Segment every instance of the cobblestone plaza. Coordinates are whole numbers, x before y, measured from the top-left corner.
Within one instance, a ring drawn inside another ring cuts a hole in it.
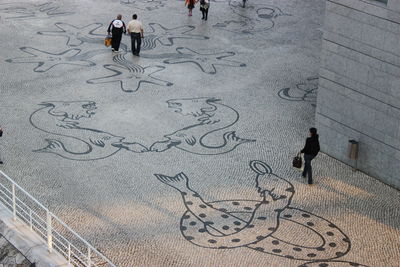
[[[0,126],[5,130],[0,142],[1,169],[118,266],[400,266],[400,191],[323,153],[313,160],[314,185],[310,186],[292,166],[292,159],[304,145],[309,128],[314,126],[318,89],[325,5],[323,0],[248,0],[244,9],[240,0],[212,0],[207,21],[202,20],[198,4],[190,16],[182,0],[74,0],[68,1],[0,0],[0,35],[2,39],[0,53]],[[124,35],[118,54],[103,44],[109,22],[121,13],[126,24],[135,12],[144,25],[144,36],[140,58],[131,54],[130,36]]]

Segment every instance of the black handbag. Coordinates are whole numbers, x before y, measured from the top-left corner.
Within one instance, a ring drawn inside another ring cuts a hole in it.
[[[294,166],[292,167],[299,168],[299,170],[302,166],[302,159],[300,153],[298,153],[293,159],[292,165]]]

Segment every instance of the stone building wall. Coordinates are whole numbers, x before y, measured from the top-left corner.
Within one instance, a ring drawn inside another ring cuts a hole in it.
[[[316,123],[320,133],[321,147],[324,152],[336,158],[349,164],[354,164],[348,157],[348,140],[354,139],[360,142],[359,158],[357,164],[359,169],[400,189],[400,0],[388,0],[386,4],[379,1],[365,0],[327,0],[322,52],[322,57],[316,116]]]

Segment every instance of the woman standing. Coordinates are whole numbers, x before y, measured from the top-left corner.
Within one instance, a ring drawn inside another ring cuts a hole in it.
[[[210,0],[200,0],[200,9],[202,13],[202,19],[207,20],[208,16],[208,12],[210,4]]]
[[[194,0],[185,0],[185,6],[186,4],[189,10],[189,12],[188,16],[192,16],[192,11],[195,6],[195,3],[198,1]]]

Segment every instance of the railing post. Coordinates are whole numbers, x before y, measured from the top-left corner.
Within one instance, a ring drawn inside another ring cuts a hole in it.
[[[16,219],[16,201],[15,186],[13,182],[12,187],[12,201],[13,217],[14,222]]]
[[[91,250],[89,246],[88,248],[88,256],[87,254],[88,258],[88,265],[86,266],[90,267],[91,265]]]
[[[52,237],[52,218],[51,214],[47,209],[46,213],[47,217],[46,223],[47,233],[47,244],[49,253],[52,253],[53,248]]]
[[[71,245],[68,241],[68,263],[71,263]]]
[[[29,222],[30,230],[34,229],[33,228],[32,214],[32,210],[30,208],[29,210]]]

